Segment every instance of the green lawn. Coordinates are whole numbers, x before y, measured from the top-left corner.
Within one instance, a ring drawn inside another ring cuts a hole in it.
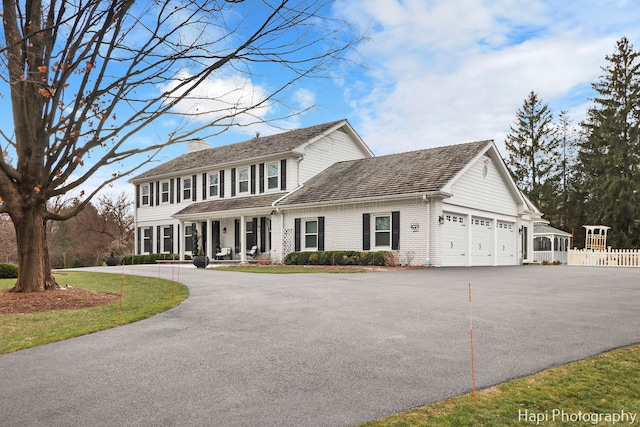
[[[640,425],[640,345],[635,345],[544,371],[534,375],[510,381],[476,393],[477,407],[474,411],[472,394],[468,394],[407,411],[361,425],[360,427],[415,426],[435,427],[442,426],[568,426],[609,426]]]
[[[156,278],[110,274],[78,272],[67,272],[55,275],[59,283],[97,291],[120,294],[121,281],[124,276],[124,287],[121,318],[119,321],[120,301],[97,307],[75,310],[65,310],[23,314],[0,315],[0,354],[6,353],[74,337],[137,321],[167,310],[179,304],[189,296],[187,287],[170,281]],[[10,289],[15,283],[15,279],[0,280],[0,289]]]

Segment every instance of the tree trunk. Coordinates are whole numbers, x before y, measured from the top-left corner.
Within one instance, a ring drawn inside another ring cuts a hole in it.
[[[57,288],[58,286],[51,272],[46,233],[45,206],[31,206],[24,209],[19,218],[12,217],[15,226],[19,268],[18,279],[13,289],[17,292],[37,292]]]

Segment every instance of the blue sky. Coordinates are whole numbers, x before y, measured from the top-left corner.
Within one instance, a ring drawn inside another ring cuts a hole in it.
[[[480,140],[493,139],[502,151],[505,136],[514,120],[516,111],[530,91],[536,91],[557,116],[561,110],[568,110],[575,124],[583,119],[593,93],[590,86],[601,75],[606,55],[613,53],[616,41],[626,35],[636,49],[640,49],[640,2],[627,0],[434,0],[337,0],[331,13],[350,22],[369,36],[353,54],[360,67],[339,67],[331,79],[300,81],[291,91],[287,102],[295,108],[314,107],[305,113],[276,123],[280,128],[290,129],[346,118],[377,155]],[[258,131],[263,135],[282,131],[264,126],[249,126],[209,139],[212,146],[247,140]],[[225,90],[225,84],[237,77],[227,73],[223,78],[208,82],[206,91]],[[269,90],[269,77],[265,76],[246,85],[258,93]],[[166,150],[160,158],[169,159],[186,152],[186,145],[182,144]],[[270,118],[285,112],[280,104],[263,109],[264,117]],[[139,141],[153,138],[158,126],[139,134]],[[132,190],[131,186],[123,180],[110,191]],[[97,183],[111,172],[107,171],[94,177]],[[9,108],[6,98],[0,98],[4,110]]]

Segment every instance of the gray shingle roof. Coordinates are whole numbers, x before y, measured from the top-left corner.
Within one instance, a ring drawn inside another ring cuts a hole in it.
[[[333,127],[347,120],[336,121],[258,138],[254,138],[246,141],[185,154],[134,177],[130,181],[136,181],[200,168],[215,165],[235,162],[274,154],[291,152],[291,151],[314,138],[319,136]]]
[[[287,205],[336,201],[362,198],[421,193],[439,191],[461,170],[493,141],[481,141],[469,143],[357,160],[337,163],[307,181],[302,188],[283,199],[278,205]]]
[[[569,233],[564,231],[550,226],[551,225],[543,224],[534,224],[534,234],[552,234],[565,236],[569,237],[572,235]]]
[[[195,203],[192,204],[173,215],[177,217],[184,215],[203,213],[218,212],[243,209],[249,209],[267,207],[271,207],[273,202],[282,197],[286,193],[277,193],[273,194],[241,197],[237,197],[226,199],[219,199]]]

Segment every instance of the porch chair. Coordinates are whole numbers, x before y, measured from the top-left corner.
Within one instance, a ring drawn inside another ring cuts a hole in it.
[[[248,257],[251,259],[255,259],[256,256],[258,252],[258,247],[256,246],[252,246],[249,252],[246,253],[247,257]]]
[[[220,259],[218,260],[227,259],[231,259],[231,248],[225,247],[226,248],[221,248],[219,252],[215,254],[215,259]]]

